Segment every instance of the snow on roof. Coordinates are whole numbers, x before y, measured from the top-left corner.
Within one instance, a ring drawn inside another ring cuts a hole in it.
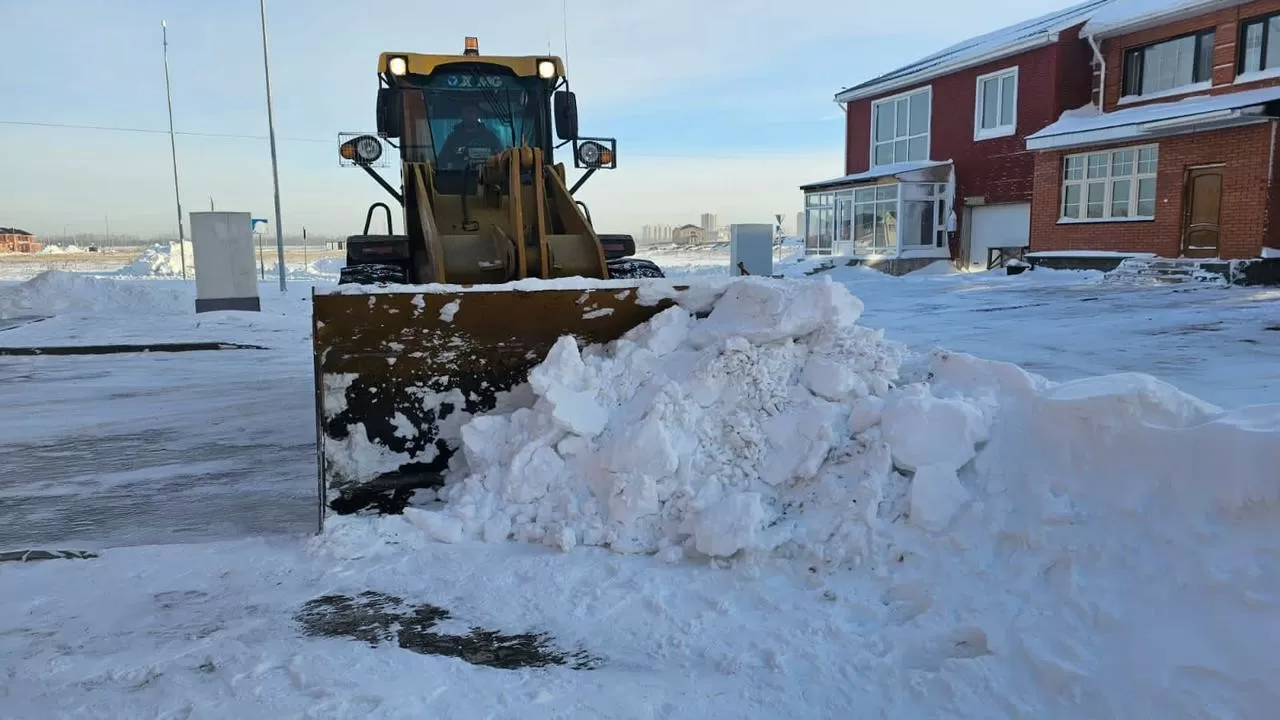
[[[908,161],[878,166],[870,170],[841,177],[811,183],[801,186],[801,190],[818,189],[824,187],[848,184],[885,177],[901,175],[921,170],[949,165],[953,162],[949,160],[939,161],[926,160],[922,161]]]
[[[841,102],[865,97],[898,87],[920,82],[967,67],[1021,52],[1054,41],[1053,35],[1083,22],[1096,10],[1116,0],[1088,0],[1082,3],[1012,25],[950,46],[914,62],[839,92],[835,99]]]
[[[1204,120],[1221,119],[1215,115],[1280,100],[1280,87],[1270,87],[1218,95],[1200,95],[1172,102],[1158,103],[1098,114],[1094,105],[1089,105],[1062,113],[1057,121],[1026,138],[1027,149],[1045,149],[1134,137],[1151,132],[1141,126],[1159,122],[1185,118],[1192,121],[1198,116],[1216,114]],[[1100,131],[1124,131],[1105,133],[1105,138]]]
[[[1081,29],[1081,35],[1105,36],[1149,27],[1225,7],[1242,4],[1249,0],[1113,0],[1093,14]]]

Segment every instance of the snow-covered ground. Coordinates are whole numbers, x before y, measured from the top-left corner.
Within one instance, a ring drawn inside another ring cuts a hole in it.
[[[98,559],[0,564],[0,717],[684,717],[1265,718],[1279,700],[1280,636],[1280,291],[1195,285],[1146,287],[1108,282],[1097,273],[923,273],[898,279],[847,267],[804,276],[813,263],[779,264],[796,281],[741,280],[726,289],[705,321],[672,309],[612,351],[560,345],[532,383],[541,400],[524,411],[480,417],[464,434],[466,453],[442,499],[391,518],[334,517],[316,537],[314,418],[308,319],[309,288],[333,283],[332,265],[294,268],[288,293],[263,283],[264,312],[192,314],[194,285],[135,270],[107,277],[57,272],[0,286],[1,346],[194,341],[238,342],[264,349],[82,356],[0,357],[7,402],[0,433],[0,551],[36,547],[101,549]],[[558,649],[591,657],[590,664],[502,670],[493,654],[539,656]],[[543,633],[548,650],[499,648],[475,627],[505,634]],[[683,262],[690,282],[723,282],[724,266],[706,253]],[[677,273],[682,258],[645,253]]]

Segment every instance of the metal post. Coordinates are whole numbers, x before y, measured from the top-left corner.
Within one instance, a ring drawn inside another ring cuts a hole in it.
[[[281,292],[286,291],[286,279],[285,258],[281,215],[277,157],[269,69],[265,5],[265,0],[260,0],[260,9],[263,49],[268,121],[274,192],[274,202],[278,258],[279,283]]]
[[[177,210],[181,269],[182,278],[186,281],[185,244],[185,236],[182,217],[178,177],[178,168],[176,158],[176,144],[173,120],[170,79],[167,50],[167,23],[162,20],[162,33],[164,53],[164,61],[169,122],[169,129],[174,180],[176,206]]]
[[[302,229],[303,248],[304,260],[304,266],[309,266],[308,254],[307,239],[307,231],[304,225]]]

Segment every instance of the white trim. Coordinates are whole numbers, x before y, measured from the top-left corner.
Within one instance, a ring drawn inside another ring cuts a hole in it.
[[[909,139],[921,137],[921,134],[911,135],[909,129],[911,120],[910,109],[908,113],[908,134],[900,137],[895,134],[894,139],[877,143],[877,108],[884,104],[906,99],[921,93],[926,94],[928,99],[928,109],[926,121],[926,128],[923,134],[925,141],[925,155],[918,161],[927,161],[931,155],[933,103],[932,84],[924,86],[873,101],[870,105],[869,142],[869,168],[873,170],[878,167],[911,161],[907,158],[899,158],[895,157],[888,163],[878,164],[876,160],[876,145],[892,144],[902,139]],[[908,99],[908,109],[910,104]]]
[[[1192,115],[1152,121],[1138,125],[1139,130],[1149,132],[1164,129],[1185,127],[1205,122],[1220,120],[1232,120],[1240,118],[1243,114],[1243,109],[1222,109]]]
[[[1159,167],[1159,148],[1157,143],[1143,144],[1066,154],[1061,157],[1057,170],[1059,179],[1058,224],[1093,223],[1099,222],[1153,220],[1159,195],[1153,196],[1153,207],[1151,215],[1138,215],[1139,187],[1142,180],[1157,182]],[[1111,216],[1113,187],[1116,181],[1126,181],[1130,183],[1126,209],[1129,214],[1121,216]],[[1088,217],[1088,190],[1090,185],[1102,183],[1104,193],[1101,201],[1103,216]],[[1119,152],[1132,152],[1130,173],[1123,175],[1112,175],[1113,155]],[[1066,195],[1068,187],[1078,187],[1080,191],[1077,203],[1079,216],[1074,218],[1065,214]],[[1105,156],[1105,175],[1091,179],[1088,174],[1090,156]],[[1155,167],[1149,172],[1139,172],[1141,150],[1153,150]],[[1065,175],[1066,164],[1073,159],[1080,160],[1080,179],[1068,179]]]
[[[975,80],[974,123],[974,141],[1012,136],[1016,133],[1018,110],[1019,84],[1019,66],[1015,65],[978,76]],[[1008,125],[997,125],[990,129],[982,129],[983,101],[983,82],[997,80],[996,114],[998,124],[1000,110],[1003,106],[1003,78],[1009,75],[1013,76],[1013,94],[1012,117]]]
[[[1081,29],[1081,34],[1090,34],[1102,39],[1160,26],[1188,18],[1201,16],[1223,8],[1244,4],[1251,0],[1219,0],[1215,2],[1185,3],[1179,6],[1147,13],[1110,25],[1095,22],[1090,18]]]
[[[1153,138],[1206,132],[1244,126],[1269,121],[1270,117],[1242,112],[1239,116],[1230,118],[1231,122],[1222,122],[1205,126],[1197,124],[1199,119],[1189,124],[1174,125],[1163,121],[1153,121],[1149,123],[1133,123],[1083,131],[1062,133],[1036,138],[1026,138],[1026,150],[1051,150],[1094,145],[1132,140],[1137,142],[1148,141]],[[1163,127],[1155,124],[1162,123]]]
[[[1238,85],[1280,78],[1280,65],[1260,71],[1253,71],[1236,74],[1232,82],[1233,85]],[[1231,63],[1232,67],[1235,68],[1235,63]]]
[[[1212,86],[1212,80],[1189,84],[1141,95],[1128,95],[1120,97],[1116,105],[1124,105],[1157,99],[1161,99],[1210,90]]]
[[[943,63],[879,84],[847,90],[836,94],[836,102],[848,102],[875,97],[883,93],[919,84],[966,69],[982,65],[1025,52],[1054,44],[1059,40],[1059,30],[1039,35],[954,63]],[[1078,18],[1060,29],[1071,28],[1080,23],[1083,18]]]

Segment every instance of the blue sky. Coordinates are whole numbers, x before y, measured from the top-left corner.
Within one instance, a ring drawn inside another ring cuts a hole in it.
[[[579,101],[583,133],[618,137],[619,168],[593,177],[581,193],[603,230],[638,232],[644,222],[695,222],[699,212],[716,212],[723,222],[770,222],[775,211],[792,219],[802,203],[797,184],[842,173],[843,120],[833,92],[967,37],[1070,4],[1070,0],[898,0],[892,3],[840,0],[568,0],[568,75]],[[0,66],[0,120],[167,129],[160,21],[168,22],[175,125],[179,131],[266,137],[259,0],[132,0],[128,2],[0,0],[0,27],[6,28],[6,59]],[[285,231],[340,235],[356,231],[365,207],[383,193],[358,170],[338,167],[335,149],[337,133],[372,129],[376,58],[381,51],[459,52],[465,35],[478,35],[482,54],[564,53],[564,0],[490,0],[482,5],[468,2],[393,5],[319,0],[268,0],[268,28]],[[17,225],[47,237],[110,229],[147,236],[176,232],[168,134],[126,133],[0,124],[5,172],[0,175],[0,225]],[[271,168],[266,140],[185,135],[177,138],[183,212],[217,206],[272,218]]]

